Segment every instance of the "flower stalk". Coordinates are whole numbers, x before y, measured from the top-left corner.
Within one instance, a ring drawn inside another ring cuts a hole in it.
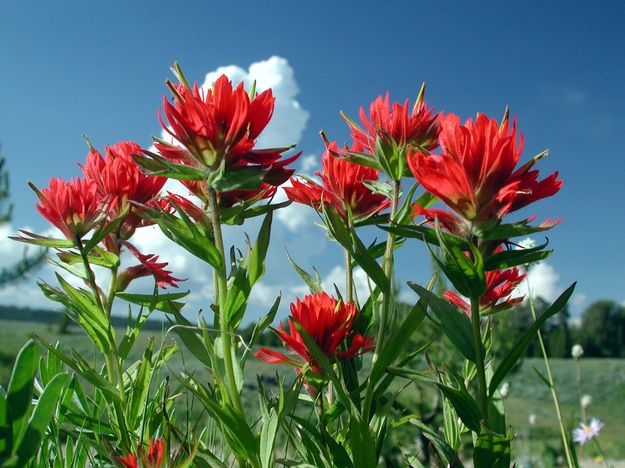
[[[227,282],[225,260],[225,253],[216,191],[211,188],[208,192],[208,198],[209,212],[215,245],[222,259],[222,266],[219,268],[214,268],[215,283],[217,287],[216,292],[216,300],[219,312],[220,337],[222,341],[224,365],[226,372],[229,393],[228,398],[238,413],[243,415],[244,413],[237,385],[232,358],[232,339],[230,327],[224,312],[227,292]]]

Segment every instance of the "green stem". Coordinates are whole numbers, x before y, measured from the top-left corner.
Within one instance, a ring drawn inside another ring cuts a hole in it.
[[[607,458],[604,451],[601,446],[596,436],[595,438],[594,436],[593,440],[603,460],[605,465],[609,468],[611,468],[611,466],[608,462]]]
[[[485,369],[485,357],[482,353],[482,341],[480,323],[480,296],[472,296],[470,300],[471,304],[471,320],[473,335],[475,357],[478,382],[478,399],[483,416],[488,421],[488,402]]]
[[[351,303],[354,300],[353,295],[353,277],[352,260],[349,252],[346,248],[344,251],[345,255],[346,279],[346,296],[347,302]]]
[[[565,428],[555,384],[552,373],[542,335],[539,329],[537,335],[547,374],[547,378],[551,392],[559,424],[560,431],[568,467],[573,468],[574,466],[573,458],[569,441],[568,434]],[[528,283],[528,295],[531,313],[534,320],[536,320],[536,312],[529,282]]]
[[[78,243],[78,247],[85,269],[88,283],[95,297],[98,306],[102,312],[108,319],[107,333],[111,349],[108,353],[104,353],[106,362],[107,375],[110,383],[114,386],[118,388],[121,402],[113,401],[113,407],[119,428],[121,440],[125,450],[132,449],[128,431],[126,427],[123,407],[126,401],[126,397],[123,384],[123,378],[122,371],[113,331],[110,319],[114,294],[114,287],[117,271],[115,268],[114,271],[110,289],[113,293],[109,293],[109,297],[106,305],[103,304],[101,295],[92,269],[88,259],[88,254],[85,250],[81,240],[79,238]]]
[[[216,193],[214,189],[209,189],[208,194],[208,199],[209,211],[215,245],[223,260],[221,268],[214,268],[215,282],[217,286],[216,293],[216,300],[219,312],[219,322],[223,351],[224,365],[225,369],[230,403],[231,403],[239,414],[243,416],[244,412],[237,386],[232,357],[232,334],[228,323],[224,313],[227,294],[226,259],[222,233],[220,217]]]
[[[376,339],[377,343],[372,360],[372,365],[377,362],[379,356],[380,346],[385,342],[389,317],[389,312],[393,290],[392,284],[394,260],[393,255],[393,248],[395,236],[390,231],[387,235],[386,246],[382,265],[389,284],[387,291],[383,291],[382,307],[380,313],[380,321],[378,334]],[[369,378],[366,391],[363,411],[364,419],[368,421],[371,410],[375,383]],[[389,219],[389,224],[394,223],[397,212],[400,188],[400,181],[394,181],[393,190],[391,198],[391,211]]]
[[[380,318],[380,328],[378,336],[378,343],[384,343],[386,337],[388,325],[391,300],[393,292],[393,268],[394,264],[393,249],[395,235],[389,232],[387,236],[386,247],[383,259],[383,267],[385,275],[388,280],[388,290],[383,292],[383,303]],[[398,181],[394,181],[391,203],[391,210],[389,222],[391,225],[395,220],[398,204],[400,185]],[[374,356],[374,363],[378,356],[378,347],[376,347],[376,352]]]
[[[582,417],[582,421],[587,424],[587,419],[586,410],[582,403],[581,377],[580,360],[575,357],[576,371],[576,381],[578,394],[578,398],[580,406]]]

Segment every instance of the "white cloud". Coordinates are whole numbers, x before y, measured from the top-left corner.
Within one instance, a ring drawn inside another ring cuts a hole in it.
[[[271,87],[275,100],[275,107],[272,119],[258,140],[258,147],[276,147],[297,144],[301,139],[309,117],[309,112],[302,107],[296,98],[299,93],[299,88],[294,76],[294,71],[285,58],[273,56],[266,60],[252,63],[247,70],[239,66],[233,65],[218,68],[214,71],[207,73],[203,86],[208,89],[220,75],[225,74],[236,84],[244,81],[247,90],[256,80],[256,88],[259,93]]]
[[[282,223],[290,232],[295,233],[299,232],[302,228],[313,225],[318,219],[318,218],[314,210],[309,206],[294,202],[288,206],[276,212],[276,219]],[[277,203],[288,200],[283,188],[292,186],[290,180],[288,180],[279,188],[274,200]]]
[[[320,166],[319,161],[319,156],[312,154],[310,155],[302,156],[299,158],[300,166],[300,171],[305,174],[310,174],[311,176],[313,172]]]
[[[534,297],[540,297],[548,301],[554,301],[563,289],[558,285],[559,279],[559,275],[556,271],[553,266],[545,262],[541,262],[530,267],[527,277],[517,288],[517,292],[528,297],[528,284],[531,292]]]
[[[346,280],[346,271],[343,266],[337,265],[324,277],[322,279],[322,288],[330,294],[334,294],[335,286],[336,285],[344,298],[346,295],[346,290],[345,286]],[[367,275],[361,268],[357,267],[353,271],[353,278],[356,296],[359,302],[362,303],[369,297],[369,287]]]

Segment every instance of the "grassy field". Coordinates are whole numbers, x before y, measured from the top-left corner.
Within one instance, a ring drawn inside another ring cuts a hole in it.
[[[533,459],[550,458],[550,448],[559,449],[558,427],[549,390],[535,373],[533,366],[544,373],[544,365],[541,359],[525,359],[519,370],[510,377],[510,392],[505,404],[509,421],[516,431],[513,452],[519,461],[530,455]],[[588,415],[600,418],[605,424],[600,440],[607,455],[613,459],[625,459],[625,360],[614,359],[582,359],[582,392],[592,396],[593,401]],[[5,385],[8,380],[12,362],[18,350],[32,334],[36,334],[51,342],[60,341],[65,349],[73,348],[86,358],[95,357],[94,350],[83,334],[77,328],[72,328],[71,333],[59,336],[54,325],[31,322],[0,320],[0,384]],[[567,423],[571,429],[580,422],[575,363],[570,359],[555,359],[551,361],[558,390]],[[293,372],[289,369],[273,367],[251,357],[247,369],[248,375],[275,375],[276,370]],[[144,344],[153,332],[147,332],[142,335],[136,347],[136,353],[131,359],[137,359]],[[171,363],[174,368],[182,368],[182,360],[174,358]],[[250,407],[255,405],[256,397],[249,389]],[[594,449],[590,446],[583,455],[587,458],[594,455]],[[534,425],[529,424],[530,413],[537,417]],[[548,466],[549,462],[544,460],[543,465]],[[255,384],[255,378],[248,379]]]

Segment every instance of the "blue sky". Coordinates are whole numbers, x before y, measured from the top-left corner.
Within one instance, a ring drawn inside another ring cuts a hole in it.
[[[622,140],[625,133],[625,5],[621,2],[520,2],[514,6],[499,2],[196,2],[124,1],[96,2],[60,2],[7,2],[0,17],[0,97],[0,141],[10,171],[15,214],[12,226],[3,228],[3,234],[26,225],[43,232],[47,227],[35,210],[27,179],[44,186],[51,176],[68,177],[79,174],[75,163],[84,159],[87,150],[81,134],[87,132],[96,147],[131,139],[147,146],[160,129],[156,116],[172,61],[179,60],[190,79],[203,83],[207,73],[231,64],[230,72],[245,79],[255,76],[249,68],[255,62],[263,79],[282,85],[277,101],[285,106],[281,119],[301,125],[299,130],[280,125],[272,130],[276,138],[295,137],[304,155],[320,157],[322,145],[317,132],[322,129],[341,143],[349,136],[338,110],[355,116],[359,107],[389,89],[392,99],[414,98],[422,81],[428,82],[427,101],[433,107],[468,117],[480,111],[498,118],[508,104],[526,138],[525,158],[548,147],[551,156],[539,164],[545,175],[559,169],[565,186],[557,196],[539,203],[526,213],[565,220],[548,235],[556,254],[536,272],[534,288],[551,297],[575,280],[580,282],[573,307],[576,312],[598,297],[625,301],[625,249],[623,245],[625,185],[625,152]],[[252,312],[263,311],[270,296],[281,289],[288,297],[301,291],[284,258],[283,244],[305,267],[316,266],[329,283],[340,278],[340,251],[323,240],[311,211],[294,210],[277,222],[266,276],[256,297]],[[416,243],[405,249],[399,265],[401,279],[426,280],[430,264],[422,246]],[[196,291],[190,308],[206,307],[202,292],[209,289],[199,267],[182,258],[178,264],[191,276],[187,286]],[[44,304],[27,283],[0,293],[0,302]],[[146,234],[145,247],[152,247],[165,259],[180,254]],[[4,264],[19,255],[19,250],[2,238],[0,246]],[[298,216],[308,222],[288,226]],[[231,241],[242,234],[230,233]],[[46,269],[37,276],[48,277]]]

